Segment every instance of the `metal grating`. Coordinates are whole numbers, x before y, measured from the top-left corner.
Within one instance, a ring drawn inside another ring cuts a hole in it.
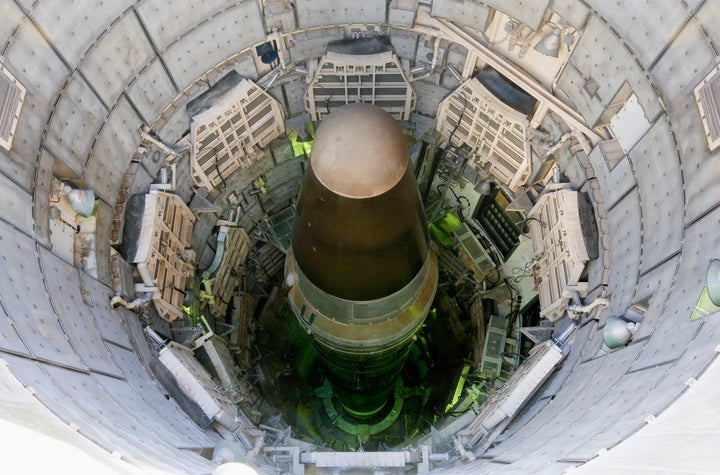
[[[491,316],[488,326],[480,369],[480,372],[497,377],[500,375],[502,367],[502,353],[505,348],[507,329],[507,320],[503,317],[495,316]]]
[[[21,109],[26,95],[26,88],[16,80],[8,70],[0,64],[0,146],[9,151],[11,148],[13,139],[17,126]]]
[[[486,274],[492,271],[495,267],[490,257],[466,223],[464,223],[453,229],[453,233],[462,250],[460,257],[468,261],[467,264],[474,272],[478,280],[482,280]]]
[[[416,96],[405,75],[398,57],[390,51],[373,54],[351,54],[328,52],[311,72],[313,78],[306,92],[306,110],[314,120],[321,120],[333,110],[351,103],[370,103],[382,108],[399,120],[408,120],[415,107]]]
[[[494,196],[490,196],[483,198],[477,210],[476,220],[486,232],[500,253],[506,258],[511,254],[515,247],[519,242],[520,231],[514,223],[499,201],[506,199],[499,189]]]
[[[466,277],[468,273],[467,267],[461,259],[455,255],[455,252],[441,246],[439,256],[439,265],[451,278],[456,284]]]
[[[703,80],[695,89],[694,93],[707,139],[708,145],[711,151],[720,146],[720,66],[716,66]]]
[[[468,236],[460,241],[462,246],[469,252],[471,256],[481,255],[482,249],[478,241],[471,236]]]
[[[226,180],[236,169],[249,167],[261,154],[261,148],[282,134],[285,130],[283,113],[281,105],[252,81],[243,79],[209,107],[191,118],[191,160],[192,176],[196,184],[210,191]]]
[[[439,105],[437,130],[456,147],[466,146],[473,150],[468,165],[478,170],[491,175],[498,181],[506,185],[512,190],[517,190],[527,181],[530,171],[530,152],[526,137],[528,125],[527,117],[498,100],[475,78],[471,78],[460,86]]]
[[[234,227],[221,227],[220,232],[227,232],[225,248],[223,259],[217,271],[213,276],[213,299],[209,306],[211,312],[218,317],[225,317],[227,313],[227,309],[241,278],[243,277],[244,271],[243,267],[250,248],[250,240],[243,228]]]
[[[559,320],[565,314],[563,293],[568,287],[582,292],[584,285],[580,280],[586,263],[592,256],[585,243],[580,216],[580,193],[570,189],[564,189],[542,195],[528,216],[533,218],[530,222],[530,231],[533,247],[537,261],[537,274],[539,278],[538,290],[541,310],[539,315],[553,322]]]
[[[195,264],[194,253],[190,247],[193,227],[196,218],[178,195],[162,192],[152,191],[146,195],[141,227],[140,238],[135,256],[129,260],[136,265],[144,285],[138,290],[152,292],[153,301],[161,317],[168,321],[182,318],[183,313],[181,309],[185,295],[185,280],[194,274]]]
[[[384,467],[404,467],[407,461],[405,452],[367,452],[362,451],[358,452],[312,452],[314,466],[331,468],[338,467],[348,468],[369,467],[373,468]]]

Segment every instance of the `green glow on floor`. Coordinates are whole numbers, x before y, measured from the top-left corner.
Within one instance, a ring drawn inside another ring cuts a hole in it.
[[[445,412],[449,411],[456,405],[459,400],[464,388],[466,379],[464,378],[469,372],[471,366],[467,363],[463,368],[457,383],[453,396],[451,400],[445,408]]]

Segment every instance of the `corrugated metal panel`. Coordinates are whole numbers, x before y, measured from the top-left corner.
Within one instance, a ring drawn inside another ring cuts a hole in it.
[[[712,70],[708,76],[695,88],[694,93],[705,131],[707,142],[711,151],[720,146],[720,65]]]
[[[25,96],[26,90],[10,73],[7,69],[0,65],[0,146],[10,151],[12,141],[18,122],[20,113]]]
[[[316,452],[314,455],[316,467],[345,467],[349,468],[364,467],[404,467],[406,463],[406,457],[404,452]]]
[[[495,266],[487,252],[481,245],[475,235],[465,223],[463,223],[452,231],[456,239],[471,261],[478,278],[482,278],[486,274],[490,272]]]
[[[489,321],[487,333],[480,370],[483,373],[499,376],[502,368],[502,353],[505,348],[507,329],[507,319],[497,316],[492,316]]]

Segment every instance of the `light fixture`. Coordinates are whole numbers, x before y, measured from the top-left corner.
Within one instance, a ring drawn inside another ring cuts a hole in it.
[[[556,27],[553,30],[535,45],[534,49],[539,52],[548,56],[557,58],[559,53],[561,29]]]
[[[514,19],[510,19],[505,25],[505,32],[509,34],[508,47],[508,51],[513,51],[517,41],[518,40],[520,23]]]
[[[492,189],[492,185],[490,181],[486,179],[482,180],[476,184],[474,188],[476,192],[482,195],[486,196],[490,195]]]
[[[413,75],[418,75],[421,73],[425,72],[427,68],[427,66],[423,64],[413,66],[410,71]]]
[[[720,258],[711,260],[707,270],[706,278],[707,294],[710,299],[715,306],[720,306]]]
[[[524,58],[526,54],[528,49],[528,45],[526,44],[522,44],[519,48],[519,50],[518,57],[522,59],[523,58]]]
[[[64,186],[64,192],[73,210],[79,215],[86,218],[90,217],[93,214],[95,206],[95,196],[92,189],[74,189],[69,186]]]
[[[615,349],[627,345],[632,337],[636,324],[617,316],[609,316],[606,320],[603,330],[603,340],[606,346],[611,349]]]
[[[574,42],[575,38],[574,34],[566,32],[565,36],[563,38],[563,43],[565,43],[568,47],[572,45]]]
[[[278,57],[278,53],[277,51],[271,42],[267,42],[260,45],[256,46],[256,53],[260,58],[262,63],[267,64],[272,64]]]

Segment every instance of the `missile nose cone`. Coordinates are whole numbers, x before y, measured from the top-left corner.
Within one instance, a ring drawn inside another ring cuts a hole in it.
[[[427,227],[417,186],[410,162],[406,139],[399,125],[392,116],[380,108],[366,104],[352,104],[332,112],[318,128],[311,158],[302,183],[292,235],[292,248],[299,268],[314,285],[333,296],[349,300],[364,301],[381,298],[399,290],[412,280],[424,263],[428,250]]]
[[[336,110],[321,124],[314,142],[311,161],[313,170],[318,180],[329,190],[341,196],[358,199],[374,197],[383,194],[395,186],[404,175],[409,163],[407,142],[398,123],[389,113],[372,105],[359,103],[348,105]]]

